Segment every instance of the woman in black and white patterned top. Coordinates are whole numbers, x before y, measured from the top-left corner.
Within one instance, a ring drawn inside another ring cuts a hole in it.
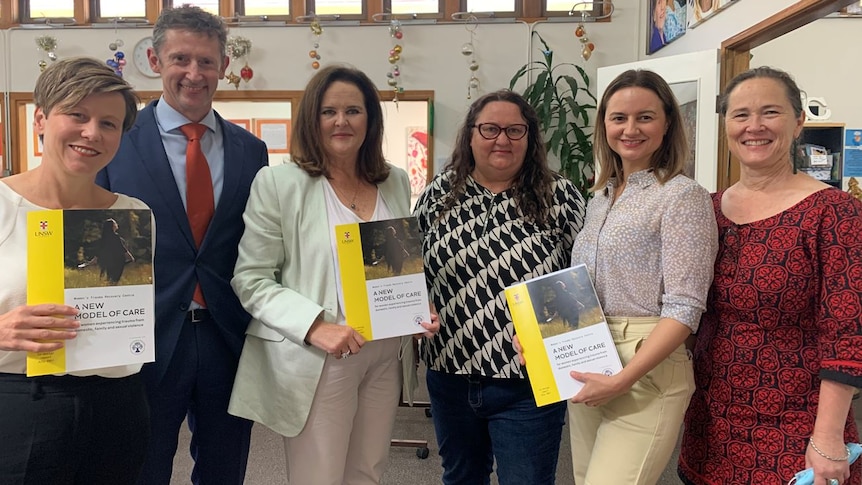
[[[512,345],[513,327],[503,290],[507,286],[568,267],[571,248],[584,219],[584,200],[572,183],[553,173],[548,167],[536,113],[520,95],[506,90],[487,94],[474,102],[459,133],[451,160],[421,196],[414,211],[424,235],[423,243],[424,261],[432,302],[438,311],[441,331],[423,347],[421,354],[429,370],[427,378],[436,433],[444,466],[444,485],[487,483],[496,457],[499,483],[553,484],[565,411],[565,402],[537,408],[525,372]]]

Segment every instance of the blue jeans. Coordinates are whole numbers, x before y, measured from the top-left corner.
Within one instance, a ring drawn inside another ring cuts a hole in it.
[[[451,374],[429,370],[426,379],[430,397],[432,414],[444,472],[442,479],[444,485],[489,485],[495,457],[497,464],[497,474],[500,485],[543,485],[554,484],[566,406],[565,402],[540,407],[536,406],[529,383],[526,379],[501,379]]]

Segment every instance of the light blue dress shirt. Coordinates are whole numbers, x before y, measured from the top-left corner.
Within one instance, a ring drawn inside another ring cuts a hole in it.
[[[186,155],[188,140],[182,132],[179,127],[192,122],[167,103],[163,96],[156,105],[154,112],[163,145],[169,161],[172,172],[184,206],[187,208]],[[201,141],[201,146],[208,163],[212,180],[214,203],[217,208],[223,186],[224,174],[224,152],[223,133],[212,108],[200,123],[205,125],[208,129]]]

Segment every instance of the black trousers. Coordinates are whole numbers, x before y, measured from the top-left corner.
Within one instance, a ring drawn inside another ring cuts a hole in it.
[[[35,484],[70,485],[122,485],[135,483],[143,463],[149,436],[149,409],[143,385],[138,375],[121,378],[58,376],[27,377],[23,375],[0,373],[0,480],[3,485]]]

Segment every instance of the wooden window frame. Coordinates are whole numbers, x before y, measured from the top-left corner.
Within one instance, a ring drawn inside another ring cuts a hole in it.
[[[111,23],[116,19],[113,17],[103,17],[101,14],[101,2],[105,0],[89,0],[89,6],[90,22],[94,24],[97,23]],[[148,20],[148,15],[150,6],[149,4],[149,0],[141,0],[144,4],[144,16],[128,17],[123,17],[124,22],[120,25],[130,22]],[[118,0],[109,0],[113,2]]]
[[[13,21],[17,16],[18,5],[14,2],[0,2],[0,29],[7,29],[14,25]]]
[[[372,13],[370,11],[370,3],[380,3],[379,1],[361,0],[362,10],[360,14],[321,14],[316,11],[316,0],[305,0],[304,11],[306,15],[310,15],[312,12],[323,17],[337,16],[337,20],[350,21],[354,21],[367,22],[371,17]]]
[[[514,12],[493,12],[494,16],[493,18],[502,19],[521,19],[525,17],[531,17],[531,13],[538,8],[542,8],[537,0],[531,0],[527,1],[523,0],[514,0]],[[459,4],[460,12],[467,12],[469,11],[467,7],[468,0],[460,0]]]
[[[289,23],[293,22],[297,15],[297,2],[294,0],[283,0],[288,4],[289,10],[289,15],[249,14],[245,14],[245,2],[248,0],[234,0],[232,8],[238,22],[249,21],[268,21]]]
[[[436,0],[438,4],[438,13],[409,13],[393,14],[394,18],[401,20],[406,19],[448,19],[452,17],[446,17],[446,0]],[[392,9],[391,5],[393,0],[382,0],[382,12],[387,13],[391,13]]]
[[[568,12],[545,12],[545,1],[531,0],[515,0],[515,12],[494,14],[494,19],[519,20],[529,23],[554,18],[562,18],[568,16]],[[21,24],[43,24],[45,19],[29,17],[29,0],[0,1],[0,29],[10,28]],[[108,23],[114,19],[99,16],[99,0],[73,0],[74,10],[74,25],[83,26]],[[219,15],[232,25],[248,21],[254,22],[262,19],[256,15],[250,16],[244,15],[244,0],[219,0]],[[363,13],[359,15],[341,15],[338,20],[358,21],[362,24],[380,24],[374,21],[374,15],[388,12],[390,4],[389,0],[362,0]],[[439,0],[440,12],[436,14],[418,14],[414,16],[406,15],[406,20],[417,19],[433,19],[442,22],[451,22],[453,13],[466,11],[466,0]],[[295,19],[308,15],[312,10],[311,6],[316,0],[287,0],[290,7],[290,15],[276,15],[266,16],[266,21],[281,22],[292,24],[300,23]],[[145,0],[146,22],[153,25],[161,11],[170,0]],[[580,21],[579,16],[570,17],[572,22]],[[598,21],[608,22],[610,18]]]
[[[15,18],[19,20],[14,23],[27,24],[43,24],[53,18],[32,18],[30,11],[30,0],[19,0],[16,2],[18,9],[17,14]],[[71,18],[75,25],[86,25],[89,21],[89,2],[82,0],[73,0],[73,15]],[[70,17],[59,17],[66,21]]]
[[[570,11],[564,11],[560,12],[547,10],[547,0],[541,0],[541,10],[540,15],[541,17],[552,18],[569,17],[574,22],[581,21],[581,17],[577,12],[573,15],[569,15]],[[611,5],[607,2],[603,4],[599,3],[594,3],[592,9],[587,11],[587,18],[598,18],[611,13]],[[591,22],[610,22],[610,16],[607,17],[596,20],[588,20]],[[577,3],[592,3],[587,0],[572,0],[571,4],[573,6]]]

